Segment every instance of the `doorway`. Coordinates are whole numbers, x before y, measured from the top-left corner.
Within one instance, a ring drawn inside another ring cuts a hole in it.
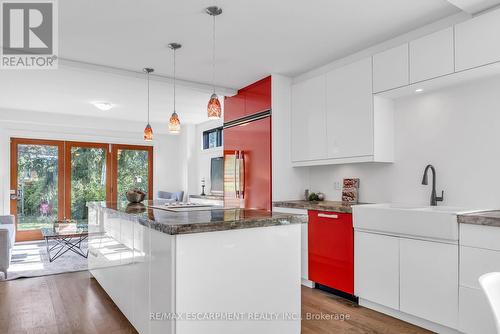
[[[147,198],[152,200],[153,178],[153,148],[149,146],[126,145],[98,143],[46,140],[15,138],[11,138],[11,214],[16,215],[16,241],[40,240],[42,236],[39,229],[53,226],[54,221],[64,219],[73,219],[85,223],[88,217],[86,203],[92,201],[123,201],[127,190],[134,187],[140,188],[147,193]]]

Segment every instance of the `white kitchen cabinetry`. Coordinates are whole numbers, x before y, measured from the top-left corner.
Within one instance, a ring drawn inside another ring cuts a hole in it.
[[[309,280],[308,265],[308,224],[302,224],[301,227],[301,284],[308,287],[313,288],[315,283]],[[308,215],[308,210],[291,208],[277,207],[273,207],[272,210],[274,212],[286,213],[302,215]]]
[[[291,137],[292,153],[292,163],[293,167],[350,163],[359,162],[392,162],[394,158],[393,128],[394,110],[393,101],[372,94],[372,66],[370,57],[330,71],[326,74],[294,84],[292,90],[292,133]]]
[[[324,159],[327,155],[326,112],[325,74],[316,77],[303,81],[292,86],[292,110],[291,125],[292,129],[291,133],[292,161],[307,161],[320,159]]]
[[[460,290],[459,313],[459,330],[465,333],[496,334],[494,318],[483,292],[480,287],[478,280],[480,276],[486,273],[500,271],[500,227],[460,224]]]
[[[400,311],[452,328],[457,328],[458,324],[458,245],[400,238]]]
[[[399,309],[399,239],[395,237],[355,231],[355,248],[355,294],[359,297],[381,305],[395,309]]]
[[[409,84],[409,48],[408,43],[402,45],[374,55],[373,58],[373,92],[376,93],[404,86]]]
[[[409,47],[410,57],[409,55],[410,73],[410,83],[414,83],[453,73],[454,71],[454,38],[453,27],[439,31],[410,42]]]
[[[351,157],[368,156],[373,154],[373,109],[371,59],[367,58],[360,61],[338,68],[326,74],[326,113],[328,158],[344,158]]]
[[[460,71],[491,63],[500,61],[500,9],[481,15],[459,24],[455,25],[455,58],[456,56],[455,70]]]

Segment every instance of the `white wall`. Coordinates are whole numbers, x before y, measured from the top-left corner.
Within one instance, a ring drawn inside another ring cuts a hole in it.
[[[272,200],[277,201],[298,199],[303,197],[304,189],[308,187],[309,179],[308,180],[309,170],[301,168],[292,168],[291,161],[291,150],[290,146],[291,138],[291,87],[292,79],[281,75],[272,75],[272,176]]]
[[[334,182],[346,177],[357,177],[361,179],[360,202],[387,202],[428,203],[431,187],[420,185],[424,168],[429,162],[437,168],[437,191],[445,190],[445,205],[476,208],[500,208],[500,93],[500,76],[466,84],[431,93],[404,98],[396,101],[395,124],[395,150],[396,160],[394,164],[360,164],[333,166],[310,167],[310,186],[313,191],[324,191],[328,199],[340,200],[340,190],[334,189]]]
[[[208,194],[211,189],[211,181],[210,177],[211,169],[211,159],[217,157],[223,157],[223,147],[215,148],[204,150],[202,149],[203,145],[202,135],[204,131],[223,126],[223,119],[220,120],[215,120],[202,123],[196,126],[195,151],[197,166],[197,172],[194,176],[193,188],[189,189],[190,193],[196,195],[201,193],[201,180],[203,177],[206,181],[205,193]]]
[[[146,145],[142,138],[142,131],[145,124],[133,122],[85,117],[78,117],[39,112],[0,110],[0,158],[0,207],[0,214],[7,214],[10,210],[9,194],[10,184],[10,137],[82,141]],[[161,131],[161,126],[152,124],[154,130],[158,130],[153,143],[154,149],[154,192],[161,189],[182,189],[183,185],[182,181],[179,177],[182,168],[180,156],[180,146],[181,138],[177,136],[171,136]]]

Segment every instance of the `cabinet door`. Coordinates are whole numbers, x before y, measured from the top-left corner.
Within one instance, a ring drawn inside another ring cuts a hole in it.
[[[149,333],[150,297],[149,292],[150,274],[150,235],[151,229],[136,223],[134,226],[134,250],[134,261],[131,265],[132,269],[132,283],[134,299],[133,300],[133,316],[132,323],[139,333]]]
[[[500,10],[496,10],[489,13],[484,14],[462,23],[455,26],[455,43],[456,71],[460,71],[487,64],[500,61]]]
[[[399,308],[399,239],[383,235],[360,232],[355,232],[355,239],[354,243],[355,247],[355,295],[363,299],[367,300],[398,310]]]
[[[408,239],[400,239],[400,310],[427,320],[453,328],[457,328],[458,324],[458,245],[447,244]]]
[[[372,65],[370,57],[362,60],[334,70],[328,73],[326,79],[326,105],[328,158],[346,158],[373,155],[373,107],[372,84]]]
[[[245,106],[245,113],[247,116],[255,114],[261,112],[266,111],[271,109],[271,77],[267,77],[245,88],[246,103]]]
[[[309,278],[308,269],[308,224],[302,224],[301,227],[301,277],[306,280],[310,279]]]
[[[402,45],[377,54],[373,56],[373,90],[375,93],[392,89],[408,85],[409,83],[409,69],[408,48],[408,44]]]
[[[500,252],[484,249],[461,246],[460,249],[460,285],[472,288],[480,289],[479,281],[478,280],[480,276],[490,272],[500,272]]]
[[[493,314],[491,311],[489,304],[482,290],[465,287],[461,286],[459,292],[460,300],[459,305],[459,330],[464,333],[479,334],[496,334],[495,321]]]
[[[324,159],[327,157],[326,124],[326,96],[325,90],[326,86],[324,74],[293,85],[292,90],[292,116],[291,121],[292,125],[291,138],[292,162]]]
[[[239,91],[237,95],[230,97],[226,97],[224,101],[224,122],[235,120],[241,118],[245,116],[245,95],[244,91]]]
[[[454,69],[454,52],[453,27],[440,31],[410,42],[410,81],[413,83],[453,73]]]

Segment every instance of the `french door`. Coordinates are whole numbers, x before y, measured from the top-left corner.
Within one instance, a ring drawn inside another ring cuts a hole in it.
[[[11,138],[11,214],[16,215],[16,241],[37,240],[42,238],[40,228],[52,227],[55,220],[69,218],[83,222],[87,221],[87,212],[86,203],[90,201],[125,201],[125,191],[134,186],[147,192],[148,199],[152,199],[153,147],[96,143],[44,140]]]

